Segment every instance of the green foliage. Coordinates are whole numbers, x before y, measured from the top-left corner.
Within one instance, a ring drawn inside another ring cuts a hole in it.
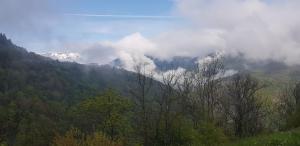
[[[197,131],[193,128],[192,122],[190,122],[182,118],[177,118],[170,126],[169,124],[167,129],[164,127],[168,126],[161,122],[156,132],[156,134],[152,141],[154,141],[155,144],[153,145],[161,146],[159,145],[183,146],[187,146],[192,145],[197,142],[198,135]]]
[[[53,131],[65,132],[70,126],[74,124],[71,117],[67,116],[66,111],[78,103],[83,99],[90,97],[95,97],[98,93],[111,86],[116,88],[124,94],[125,85],[129,84],[127,79],[131,74],[123,70],[115,69],[108,66],[91,66],[68,62],[61,62],[54,60],[29,52],[22,48],[15,45],[2,34],[0,34],[0,143],[6,143],[9,145],[20,145],[24,146],[28,145],[32,146],[37,145],[47,145],[53,137]],[[107,126],[101,128],[108,132],[110,127],[126,127],[127,123],[120,123],[128,120],[123,115],[113,114],[119,112],[114,110],[111,116],[105,122]],[[89,124],[95,121],[88,121]],[[119,135],[119,130],[116,135]],[[79,121],[83,121],[81,118]]]
[[[287,122],[287,127],[288,129],[292,129],[295,128],[300,127],[300,107],[298,107],[295,112],[288,117]]]
[[[118,139],[113,141],[108,137],[104,134],[100,132],[96,132],[98,133],[94,133],[93,135],[87,136],[85,144],[87,146],[121,146],[123,145],[120,139],[119,141]]]
[[[33,115],[31,115],[27,118],[29,119],[23,119],[20,123],[17,135],[15,140],[16,142],[15,146],[20,146],[29,145],[34,146],[47,145],[49,141],[51,141],[53,133],[51,127],[54,127],[48,121],[45,117],[33,117]]]
[[[62,135],[56,134],[57,135],[53,138],[53,142],[52,146],[78,146],[83,145],[84,141],[85,141],[84,136],[78,129],[71,128],[73,129],[71,129],[64,134],[66,135]]]
[[[65,135],[61,135],[57,134],[54,138],[53,143],[52,141],[52,146],[122,146],[122,144],[119,140],[113,141],[103,134],[98,132],[86,136],[77,129],[76,129],[73,128],[68,131],[67,131]]]
[[[262,135],[255,137],[239,140],[233,143],[226,144],[226,146],[300,146],[300,131],[298,128],[297,130],[293,130],[288,132],[280,132],[268,135]]]
[[[185,119],[179,119],[171,126],[170,127],[169,132],[172,133],[168,136],[170,136],[171,142],[167,145],[174,146],[218,146],[227,142],[228,140],[224,133],[222,129],[215,126],[214,124],[210,123],[203,123],[199,124],[199,126],[195,128],[192,121],[189,121]],[[160,131],[159,135],[153,140],[158,142],[154,145],[160,146],[158,145],[165,145],[163,140],[164,140],[166,135],[165,131]]]
[[[217,127],[212,123],[202,123],[197,129],[199,133],[199,145],[206,146],[218,146],[228,141],[228,140],[224,133],[223,134],[223,130]]]
[[[103,94],[94,98],[90,98],[83,101],[76,106],[73,107],[71,111],[71,116],[75,122],[75,126],[83,130],[84,132],[89,133],[94,132],[99,130],[103,132],[109,136],[114,139],[126,136],[130,131],[130,126],[128,117],[129,117],[131,105],[129,101],[125,98],[120,96],[114,91],[110,89]]]
[[[7,144],[5,143],[0,143],[0,146],[7,146]]]

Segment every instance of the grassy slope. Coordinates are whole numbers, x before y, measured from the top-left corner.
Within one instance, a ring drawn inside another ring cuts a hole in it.
[[[300,128],[291,131],[285,132],[277,132],[272,134],[266,135],[262,135],[254,137],[242,139],[231,143],[226,144],[223,146],[300,146]],[[254,76],[259,80],[266,85],[266,88],[262,89],[259,94],[269,99],[273,99],[273,102],[278,96],[280,91],[285,88],[288,84],[293,83],[299,81],[299,74],[291,74],[295,71],[293,70],[287,70],[279,72],[268,74],[258,71],[253,71],[252,74]]]
[[[285,132],[278,132],[273,134],[267,135],[263,135],[239,140],[235,142],[224,145],[225,146],[300,146],[300,129],[296,129],[291,131]]]
[[[267,86],[263,89],[263,93],[262,94],[269,97],[274,97],[278,96],[279,92],[290,83],[293,81],[292,77],[290,77],[289,72],[283,72],[271,74],[267,74],[260,72],[257,71],[252,73],[259,81],[266,85]]]

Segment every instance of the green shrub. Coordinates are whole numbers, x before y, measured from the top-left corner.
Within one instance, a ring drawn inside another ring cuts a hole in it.
[[[210,123],[203,123],[197,128],[199,133],[199,138],[198,142],[200,142],[196,145],[209,146],[218,146],[227,142],[228,140],[224,133],[222,129],[215,126],[214,124]]]
[[[280,132],[269,135],[264,135],[248,138],[237,141],[233,143],[226,144],[226,146],[300,146],[300,130],[292,130],[294,131],[284,132]]]

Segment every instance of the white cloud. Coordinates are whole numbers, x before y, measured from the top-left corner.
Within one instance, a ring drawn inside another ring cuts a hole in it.
[[[219,30],[223,34],[214,36],[222,40],[222,46],[226,53],[235,54],[239,52],[244,53],[247,58],[259,60],[272,59],[284,62],[290,64],[296,64],[299,62],[300,54],[300,19],[297,18],[300,13],[300,1],[296,0],[283,1],[277,0],[225,0],[227,1],[219,0],[177,0],[177,10],[179,14],[189,19],[194,25],[192,30],[196,29],[207,30],[215,29]],[[215,41],[216,46],[221,43]]]
[[[156,48],[154,44],[150,41],[145,38],[139,33],[135,33],[128,36],[127,36],[120,40],[115,42],[111,42],[107,41],[108,42],[103,42],[102,41],[100,45],[97,46],[108,46],[105,48],[109,47],[112,51],[105,55],[112,55],[111,59],[116,59],[116,58],[120,59],[124,68],[128,70],[133,71],[134,70],[134,66],[138,63],[142,63],[147,62],[149,70],[154,70],[155,66],[152,60],[145,56],[145,54],[152,51]],[[102,55],[98,58],[100,58],[105,56],[101,52],[97,53]]]
[[[117,41],[100,42],[80,48],[78,52],[85,58],[83,62],[107,63],[116,58],[120,58],[125,68],[132,71],[135,63],[142,62],[147,62],[150,70],[154,70],[155,66],[152,60],[147,57],[148,55],[162,59],[169,59],[175,56],[203,57],[212,52],[221,51],[227,54],[236,55],[243,53],[248,59],[261,60],[273,59],[277,61],[282,61],[288,64],[299,64],[300,52],[300,19],[297,18],[300,14],[300,0],[294,0],[285,1],[281,0],[189,0],[175,0],[175,13],[183,18],[184,21],[188,22],[175,29],[171,29],[155,36],[146,37],[139,33],[133,33]]]
[[[223,48],[225,44],[224,40],[221,37],[223,33],[223,31],[218,30],[214,29],[198,30],[200,29],[190,30],[186,29],[184,30],[180,30],[169,32],[164,33],[155,38],[154,41],[160,49],[159,50],[161,51],[154,52],[151,54],[162,59],[167,59],[171,58],[175,56],[185,56],[194,57],[207,55],[209,53],[219,50]]]
[[[227,54],[236,55],[243,53],[248,59],[261,60],[265,60],[272,59],[278,61],[282,61],[288,64],[298,64],[300,56],[300,19],[297,18],[300,13],[300,1],[294,0],[287,1],[269,0],[229,0],[225,1],[221,0],[176,0],[176,9],[177,13],[187,19],[191,23],[180,28],[165,32],[151,38],[146,38],[137,33],[124,38],[119,42],[116,48],[123,48],[120,54],[126,58],[130,58],[127,56],[132,56],[144,58],[144,55],[148,55],[163,59],[169,59],[175,56],[204,56],[210,53],[222,50]],[[136,61],[136,59],[132,59],[131,63]]]
[[[44,54],[44,55],[52,58],[57,60],[64,61],[72,61],[70,62],[77,61],[79,58],[80,60],[80,54],[76,53],[65,53],[59,52],[61,53],[52,53]]]
[[[78,54],[81,56],[76,58],[76,62],[85,63],[89,64],[90,63],[107,64],[116,59],[120,59],[124,68],[128,70],[133,71],[136,64],[139,63],[147,63],[147,70],[151,71],[155,70],[155,66],[153,61],[144,55],[148,54],[156,49],[155,44],[141,35],[140,33],[134,33],[127,36],[117,41],[102,41],[94,43],[82,43],[84,44],[76,43],[64,46],[67,48],[76,48],[68,51],[74,52],[71,54]],[[63,57],[67,53],[53,53],[52,58],[57,59],[58,54],[62,54],[58,56]],[[72,58],[65,58],[64,61]]]

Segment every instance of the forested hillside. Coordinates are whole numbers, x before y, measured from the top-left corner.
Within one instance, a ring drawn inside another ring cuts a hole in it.
[[[19,47],[15,45],[3,35],[1,33],[0,40],[0,59],[1,89],[2,93],[9,94],[24,90],[35,90],[35,92],[40,94],[41,97],[52,100],[70,102],[88,96],[93,96],[107,88],[111,87],[119,90],[122,92],[127,87],[120,86],[120,84],[127,85],[130,77],[130,73],[124,70],[113,68],[109,66],[84,65],[73,62],[61,62],[44,57],[31,52],[27,52],[24,48]]]
[[[0,36],[0,126],[0,141],[13,145],[48,145],[51,143],[54,133],[68,128],[66,110],[69,106],[73,105],[84,99],[98,95],[103,91],[109,88],[114,88],[125,96],[129,83],[129,79],[134,75],[126,71],[120,69],[116,69],[109,66],[102,66],[82,65],[77,63],[65,62],[61,62],[35,54],[15,45],[2,34]]]

